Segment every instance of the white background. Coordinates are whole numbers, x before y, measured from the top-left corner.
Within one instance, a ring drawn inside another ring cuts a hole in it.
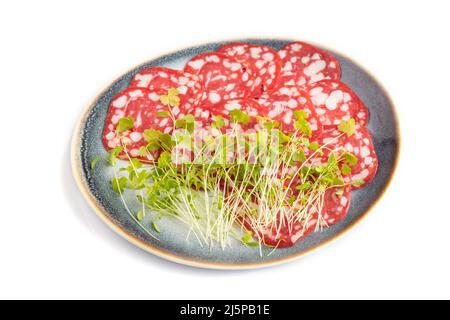
[[[1,136],[0,225],[0,298],[223,298],[450,298],[450,234],[449,185],[450,75],[449,6],[448,1],[247,1],[173,1],[28,1],[1,2],[0,9],[0,129]],[[72,178],[69,160],[69,146],[75,123],[88,102],[112,80],[131,67],[158,55],[203,42],[246,37],[288,37],[319,43],[347,54],[373,73],[389,91],[398,109],[403,141],[398,171],[386,195],[366,219],[338,241],[296,262],[261,270],[240,272],[210,271],[181,266],[154,257],[124,241],[100,221],[81,196]]]

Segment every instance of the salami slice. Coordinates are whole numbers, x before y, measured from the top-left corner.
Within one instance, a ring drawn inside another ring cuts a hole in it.
[[[257,96],[271,89],[275,86],[278,76],[281,70],[281,60],[277,52],[267,46],[243,43],[229,43],[220,47],[217,51],[234,58],[238,61],[252,66],[256,72],[255,77],[255,81],[253,87],[253,94]]]
[[[308,121],[311,128],[313,138],[316,138],[320,136],[322,131],[322,125],[313,105],[307,94],[303,91],[295,89],[290,91],[280,90],[264,94],[258,99],[258,103],[264,108],[266,116],[279,122],[282,129],[289,133],[296,132],[294,111],[299,110],[305,111],[308,115]]]
[[[227,100],[241,98],[249,96],[252,91],[254,83],[254,72],[251,67],[243,63],[219,53],[204,53],[192,59],[186,66],[185,70],[193,70],[197,72],[202,84],[204,92],[202,101],[211,105],[217,104]]]
[[[280,85],[291,86],[302,86],[325,79],[329,79],[338,80],[340,77],[340,66],[337,60],[329,54],[322,50],[303,42],[292,42],[281,49],[278,53],[282,60],[282,68],[278,82]]]
[[[378,161],[377,157],[370,133],[368,131],[365,127],[358,126],[353,134],[349,137],[346,135],[335,129],[328,129],[324,131],[322,138],[321,144],[326,145],[325,154],[329,154],[332,150],[338,154],[345,152],[351,153],[357,157],[358,161],[355,165],[351,166],[351,180],[354,181],[358,180],[364,183],[360,186],[370,183],[372,181],[376,174],[378,166]]]
[[[285,248],[293,246],[294,244],[303,239],[315,229],[317,221],[315,218],[311,218],[305,226],[305,222],[295,222],[288,225],[285,221],[281,222],[281,224],[276,224],[265,227],[258,226],[257,228],[248,221],[243,221],[244,227],[254,233],[254,238],[260,240],[264,245],[279,248]]]
[[[198,76],[187,72],[161,67],[150,67],[141,71],[134,76],[130,84],[130,88],[146,88],[150,90],[167,90],[171,88],[175,88],[181,93],[179,94],[180,100],[180,105],[186,112],[190,112],[193,108],[199,104],[203,93],[201,85]]]
[[[256,117],[259,116],[264,115],[264,111],[262,106],[254,100],[250,99],[236,99],[225,101],[214,107],[213,115],[214,121],[217,116],[221,116],[225,120],[225,125],[222,129],[222,131],[233,129],[241,131],[253,130],[258,130],[258,122]],[[250,117],[250,121],[246,124],[240,123],[236,123],[232,124],[231,115],[231,110],[239,110],[241,111]]]
[[[332,188],[327,190],[324,195],[323,203],[323,207],[321,212],[319,221],[318,225],[322,227],[328,227],[335,224],[340,221],[345,217],[348,212],[350,205],[350,194],[351,188],[347,186],[340,189],[338,193],[338,188]]]
[[[173,129],[173,123],[169,116],[162,118],[157,116],[158,111],[168,110],[167,106],[164,106],[160,101],[160,96],[166,92],[159,92],[141,88],[129,88],[116,95],[111,101],[107,118],[105,124],[103,135],[103,143],[107,149],[112,149],[120,145],[125,145],[130,156],[150,161],[155,160],[155,154],[142,158],[139,153],[139,149],[147,144],[143,137],[143,132],[147,129],[154,129],[166,133],[170,133]],[[132,117],[134,121],[134,128],[123,133],[119,136],[116,132],[116,127],[122,117]],[[180,114],[180,110],[173,107],[172,112],[176,117]]]
[[[309,94],[315,106],[316,112],[324,126],[334,126],[339,124],[343,120],[347,121],[351,118],[354,118],[356,122],[363,126],[367,124],[369,116],[368,110],[356,94],[346,85],[340,81],[330,80],[323,80],[307,86],[305,89]]]

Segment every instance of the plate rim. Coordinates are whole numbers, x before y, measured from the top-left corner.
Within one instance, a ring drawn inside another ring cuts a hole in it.
[[[397,171],[400,158],[402,145],[400,124],[398,117],[398,113],[392,98],[381,82],[370,72],[352,59],[338,51],[310,41],[305,42],[326,50],[333,52],[343,57],[362,70],[375,82],[386,97],[392,109],[393,119],[396,126],[396,137],[397,146],[395,156],[395,161],[386,184],[382,191],[366,210],[344,229],[333,236],[314,246],[304,251],[292,254],[288,256],[274,260],[240,264],[217,262],[189,257],[181,257],[167,250],[161,249],[140,239],[118,224],[111,218],[106,210],[100,205],[95,197],[90,191],[87,185],[82,171],[81,158],[81,143],[82,129],[90,112],[98,101],[100,97],[106,93],[113,83],[117,82],[123,75],[139,68],[154,60],[160,59],[170,54],[202,46],[212,45],[223,42],[270,41],[303,41],[294,39],[286,39],[281,37],[271,38],[262,38],[229,39],[222,39],[215,42],[208,42],[183,48],[159,55],[135,66],[130,68],[108,83],[87,105],[82,112],[76,124],[71,143],[71,165],[72,173],[77,185],[85,199],[96,214],[99,217],[115,232],[123,238],[137,247],[149,253],[172,262],[188,266],[207,269],[224,270],[240,270],[259,269],[278,265],[294,261],[330,244],[351,230],[356,226],[368,215],[384,196],[389,188]]]

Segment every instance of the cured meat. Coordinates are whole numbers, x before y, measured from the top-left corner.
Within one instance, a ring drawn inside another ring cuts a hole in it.
[[[213,115],[214,117],[219,116],[223,117],[225,124],[222,131],[234,128],[235,130],[244,131],[252,129],[258,130],[258,122],[255,116],[263,116],[265,112],[262,107],[259,103],[251,99],[236,99],[225,101],[214,107]],[[231,116],[230,112],[233,110],[239,110],[248,115],[251,119],[247,124],[237,123],[231,124]]]
[[[338,188],[331,188],[326,191],[324,195],[323,203],[323,207],[321,213],[321,217],[318,222],[318,225],[322,227],[328,227],[335,224],[340,221],[345,217],[348,212],[350,205],[350,193],[351,189],[349,186],[341,188],[342,194],[338,193]]]
[[[294,111],[299,110],[305,111],[308,115],[307,119],[311,128],[313,138],[316,138],[320,136],[322,131],[322,125],[313,105],[307,94],[303,91],[295,89],[293,91],[286,88],[286,90],[280,89],[263,95],[258,99],[258,103],[264,108],[266,116],[279,122],[281,127],[285,132],[290,133],[296,131],[295,123],[296,119],[294,115]]]
[[[337,60],[329,54],[322,50],[303,42],[292,42],[281,49],[278,53],[282,60],[282,67],[278,83],[285,86],[302,86],[316,82],[325,79],[329,79],[338,80],[340,77],[340,66]]]
[[[193,108],[199,104],[203,93],[201,85],[198,76],[189,73],[162,67],[150,67],[141,71],[134,76],[130,84],[129,88],[146,88],[150,90],[167,90],[171,88],[175,88],[181,93],[179,94],[180,100],[180,105],[186,112],[190,112]]]
[[[343,120],[347,121],[351,118],[354,118],[356,122],[363,126],[367,124],[369,116],[368,110],[360,99],[349,87],[340,81],[330,80],[322,80],[306,87],[305,89],[311,97],[311,101],[314,103],[316,112],[324,126],[334,126],[339,124]]]
[[[253,85],[253,94],[257,96],[273,88],[276,84],[276,80],[281,70],[281,60],[277,52],[267,46],[243,43],[229,43],[220,47],[217,51],[234,58],[238,61],[251,66],[255,71],[255,81]]]
[[[252,226],[249,221],[243,221],[244,227],[254,233],[253,237],[256,239],[261,241],[264,245],[279,248],[285,248],[293,246],[294,244],[303,239],[313,231],[316,227],[317,219],[311,218],[306,226],[303,222],[294,222],[289,225],[285,222],[282,222],[281,225],[277,225],[277,224],[265,227],[260,226],[256,227]]]
[[[378,166],[378,161],[377,157],[370,133],[365,127],[358,126],[353,134],[349,137],[336,129],[328,129],[324,131],[321,143],[327,147],[324,148],[324,152],[327,156],[332,151],[337,153],[338,155],[344,152],[348,152],[357,157],[358,161],[355,165],[351,166],[351,180],[354,181],[358,180],[364,182],[361,186],[369,183],[372,181],[376,174]]]
[[[149,155],[144,158],[139,155],[139,149],[147,144],[143,137],[143,132],[147,129],[154,129],[166,133],[170,133],[173,129],[173,123],[170,117],[158,117],[156,112],[168,110],[168,107],[163,105],[160,101],[160,96],[166,93],[161,91],[158,92],[142,88],[128,88],[121,92],[112,99],[105,124],[103,135],[103,143],[107,149],[112,149],[120,145],[125,145],[130,156],[147,160],[153,161],[156,155]],[[132,117],[134,121],[134,128],[123,133],[119,136],[116,132],[116,127],[122,117]],[[175,107],[171,109],[175,117],[180,116],[180,109]]]
[[[186,65],[185,70],[197,73],[202,84],[204,92],[202,100],[207,103],[213,105],[227,100],[241,98],[249,96],[253,89],[254,81],[254,72],[251,67],[243,63],[219,53],[205,53],[195,57]]]

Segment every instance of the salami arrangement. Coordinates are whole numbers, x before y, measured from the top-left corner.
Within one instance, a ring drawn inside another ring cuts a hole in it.
[[[278,248],[291,247],[311,233],[332,226],[345,218],[350,207],[351,191],[369,184],[376,176],[378,161],[371,135],[366,127],[369,121],[369,111],[357,94],[347,85],[340,80],[341,73],[339,61],[326,51],[303,42],[292,42],[278,50],[262,45],[241,42],[222,45],[213,52],[205,52],[191,58],[181,70],[158,67],[148,67],[135,74],[128,88],[117,94],[110,102],[102,137],[105,148],[121,159],[130,160],[129,176],[112,181],[114,189],[122,193],[124,189],[143,190],[148,198],[138,197],[145,207],[168,212],[189,224],[191,229],[201,235],[196,238],[211,239],[225,245],[230,234],[232,225],[239,224],[243,243],[248,246],[261,245]],[[214,156],[209,157],[211,164],[197,163],[196,152],[189,147],[190,139],[180,135],[180,130],[197,138],[201,131],[203,149],[225,154],[226,159],[236,159],[228,148],[213,139],[222,141],[224,136],[242,136],[247,139],[243,146],[246,162],[220,164],[214,163]],[[186,188],[216,195],[214,200],[207,200],[203,206],[191,203],[193,195],[186,196]],[[215,225],[206,227],[200,223],[201,219],[190,209],[217,213]],[[169,148],[186,151],[188,156],[171,168]],[[140,173],[142,163],[159,168],[146,174]],[[275,160],[260,155],[274,149],[281,160]],[[179,194],[173,195],[176,183],[181,185]],[[279,145],[273,146],[275,136]],[[144,213],[140,211],[138,217],[143,217]],[[152,181],[149,187],[145,181]]]

